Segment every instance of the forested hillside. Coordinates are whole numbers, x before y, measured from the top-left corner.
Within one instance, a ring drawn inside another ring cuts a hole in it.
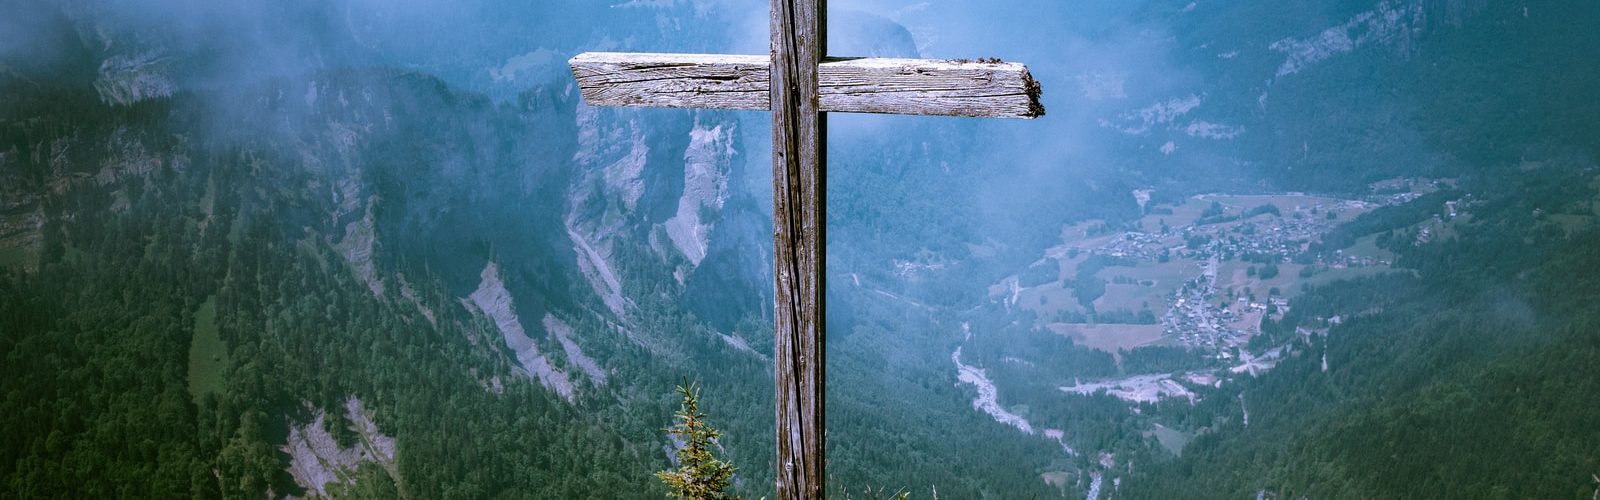
[[[1375,496],[1560,498],[1586,495],[1594,490],[1586,472],[1600,468],[1596,380],[1600,380],[1600,327],[1590,305],[1600,290],[1592,271],[1600,242],[1592,224],[1567,226],[1562,207],[1582,207],[1581,218],[1594,218],[1596,169],[1548,166],[1524,171],[1475,192],[1501,192],[1475,203],[1470,221],[1456,226],[1456,237],[1431,245],[1396,244],[1402,263],[1416,274],[1335,284],[1310,290],[1283,320],[1263,325],[1262,343],[1300,337],[1306,328],[1325,328],[1324,333],[1302,340],[1308,346],[1280,363],[1271,375],[1233,387],[1228,394],[1248,400],[1249,423],[1195,439],[1179,460],[1145,470],[1126,493],[1139,497],[1197,496],[1231,499],[1264,491],[1275,497],[1371,497]],[[1314,320],[1340,311],[1361,311],[1333,325]]]
[[[475,340],[488,331],[482,320],[459,314],[439,284],[375,297],[330,246],[318,244],[316,235],[283,223],[305,199],[278,190],[297,174],[259,143],[197,148],[184,144],[182,100],[151,102],[128,110],[103,107],[88,96],[48,95],[51,106],[87,101],[66,118],[33,99],[17,99],[9,111],[41,110],[34,123],[62,123],[62,136],[91,149],[68,153],[112,158],[132,152],[148,156],[125,159],[151,168],[144,178],[112,183],[114,191],[65,180],[67,195],[48,200],[40,264],[31,272],[8,271],[5,281],[6,424],[9,429],[7,489],[22,496],[251,496],[267,490],[301,494],[283,467],[290,458],[278,449],[290,427],[321,408],[336,416],[326,425],[343,444],[356,440],[339,416],[347,398],[359,398],[376,414],[382,434],[402,437],[393,478],[370,466],[357,470],[359,487],[417,497],[476,496],[498,491],[522,491],[533,496],[569,496],[624,483],[650,489],[646,477],[615,472],[652,466],[657,458],[629,442],[655,440],[653,434],[623,435],[537,387],[515,382],[493,345]],[[31,147],[67,139],[24,140],[51,127],[9,129],[19,171],[49,171],[46,164],[30,169]],[[222,350],[193,352],[190,344],[207,335],[221,338]],[[396,92],[413,88],[403,75],[394,75]],[[195,356],[222,357],[222,364],[195,364]],[[484,384],[504,377],[507,383],[490,392]],[[129,137],[127,129],[144,125],[146,134]]]
[[[1411,274],[1322,286],[1296,299],[1284,320],[1264,323],[1260,346],[1289,340],[1310,329],[1327,328],[1267,376],[1234,387],[1228,399],[1248,402],[1248,425],[1196,438],[1176,462],[1146,469],[1125,493],[1137,497],[1194,496],[1236,499],[1264,492],[1271,497],[1575,497],[1595,491],[1589,475],[1600,469],[1594,380],[1600,380],[1600,327],[1588,305],[1595,301],[1596,211],[1596,71],[1592,24],[1600,10],[1583,1],[1536,5],[1462,2],[1384,2],[1402,20],[1403,42],[1384,42],[1361,26],[1349,29],[1358,45],[1350,55],[1301,52],[1324,65],[1285,74],[1286,62],[1257,97],[1269,101],[1251,118],[1274,132],[1270,139],[1257,133],[1244,147],[1257,148],[1283,183],[1315,188],[1396,175],[1458,175],[1460,190],[1422,197],[1405,209],[1372,214],[1346,224],[1313,251],[1345,251],[1362,236],[1377,236]],[[1189,40],[1225,49],[1260,32],[1282,37],[1277,24],[1263,23],[1242,32],[1227,21],[1245,10],[1261,18],[1293,23],[1349,19],[1352,27],[1366,21],[1354,11],[1262,2],[1203,17],[1169,14]],[[1342,314],[1344,322],[1332,325],[1314,320]],[[1232,70],[1218,69],[1215,78],[1229,82]]]

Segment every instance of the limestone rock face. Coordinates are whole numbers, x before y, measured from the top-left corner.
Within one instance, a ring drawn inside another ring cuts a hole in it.
[[[359,435],[358,442],[348,447],[341,447],[328,431],[324,421],[329,417],[322,409],[312,409],[313,421],[299,426],[290,424],[288,442],[280,449],[291,457],[288,471],[297,485],[305,489],[309,496],[328,498],[330,485],[354,485],[357,468],[363,463],[374,462],[380,465],[397,484],[403,484],[398,469],[396,439],[379,431],[370,414],[359,399],[352,396],[346,400],[344,416],[351,430]]]
[[[345,227],[345,232],[341,240],[333,246],[359,278],[363,281],[376,297],[382,298],[386,288],[384,281],[373,259],[373,252],[377,240],[371,202],[361,219],[348,223]]]
[[[1417,37],[1422,34],[1427,18],[1422,2],[1397,2],[1383,1],[1372,10],[1357,14],[1341,25],[1329,27],[1316,35],[1305,38],[1286,38],[1271,44],[1270,49],[1287,55],[1274,76],[1279,78],[1300,72],[1322,61],[1343,53],[1347,53],[1367,44],[1380,44],[1392,46],[1403,54],[1412,51]]]
[[[496,264],[490,262],[481,274],[482,281],[478,289],[470,295],[467,304],[475,308],[490,319],[502,335],[505,345],[514,353],[517,362],[523,373],[570,402],[575,398],[573,384],[567,374],[552,364],[532,338],[528,336],[515,310],[511,293],[506,288]]]
[[[572,160],[578,170],[577,180],[569,188],[569,210],[565,217],[565,224],[581,274],[610,312],[618,318],[625,316],[627,301],[623,295],[622,282],[612,265],[613,249],[611,239],[625,233],[637,216],[637,210],[647,187],[644,172],[651,149],[638,122],[614,120],[603,110],[580,105],[576,112],[578,148]]]
[[[103,101],[109,104],[127,105],[154,98],[168,97],[177,91],[178,86],[168,74],[167,59],[157,52],[146,52],[132,55],[115,55],[102,61],[99,71],[99,77],[93,84]]]
[[[719,215],[728,197],[728,176],[736,153],[733,142],[733,122],[727,122],[708,127],[697,123],[690,133],[691,139],[684,156],[684,188],[679,200],[676,214],[664,224],[666,232],[674,246],[689,260],[692,266],[697,266],[705,259],[715,216]]]
[[[565,322],[551,314],[547,313],[542,322],[544,329],[560,343],[566,356],[567,361],[581,371],[597,386],[604,386],[608,380],[608,375],[594,359],[585,354],[575,339],[573,328]]]

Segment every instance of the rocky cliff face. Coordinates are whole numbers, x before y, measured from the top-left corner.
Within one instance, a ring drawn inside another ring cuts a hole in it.
[[[1308,38],[1286,38],[1273,43],[1267,48],[1286,54],[1286,59],[1278,68],[1275,77],[1279,78],[1299,72],[1317,63],[1340,54],[1347,53],[1367,44],[1380,44],[1393,46],[1403,54],[1412,50],[1413,38],[1421,33],[1425,24],[1425,12],[1420,2],[1404,3],[1393,3],[1385,1],[1378,4],[1375,9],[1358,14],[1343,24],[1325,29],[1316,35]]]
[[[32,269],[36,264],[37,255],[42,244],[42,232],[46,218],[40,200],[45,195],[42,184],[24,174],[19,157],[20,152],[15,147],[6,152],[0,152],[0,249],[6,257],[0,260],[0,264],[17,266],[26,269]]]
[[[614,255],[613,240],[627,229],[628,224],[635,216],[646,186],[643,173],[649,158],[650,147],[637,121],[621,122],[609,119],[605,110],[579,105],[576,114],[578,149],[572,160],[579,170],[578,181],[569,188],[569,210],[565,218],[565,226],[572,241],[578,267],[596,295],[600,297],[609,311],[618,318],[624,317],[627,302],[623,295],[622,282],[611,261]]]
[[[584,278],[614,316],[623,319],[630,304],[618,266],[619,245],[636,245],[643,241],[659,261],[650,265],[668,265],[679,284],[706,259],[713,232],[732,193],[729,178],[737,162],[737,122],[730,118],[697,118],[688,124],[674,120],[658,124],[643,123],[626,111],[578,106],[576,113],[578,145],[572,161],[579,174],[569,188],[565,224]]]
[[[168,74],[167,61],[159,52],[147,52],[131,55],[119,54],[106,59],[100,64],[99,77],[94,84],[102,99],[109,104],[127,105],[154,98],[167,97],[178,91],[178,86]]]
[[[374,260],[374,252],[376,244],[376,235],[372,209],[377,200],[374,196],[368,203],[361,219],[346,224],[341,238],[333,245],[359,279],[371,290],[374,296],[382,298],[387,287]]]
[[[151,178],[159,172],[181,173],[190,168],[190,154],[182,145],[185,138],[177,136],[178,147],[167,147],[149,131],[139,131],[123,126],[103,131],[78,130],[76,134],[36,140],[25,151],[13,143],[8,151],[0,152],[0,265],[16,265],[28,270],[36,267],[46,242],[47,231],[52,221],[70,220],[81,215],[96,215],[101,209],[113,213],[126,213],[138,190],[161,188]],[[106,201],[105,207],[69,202],[86,198]]]
[[[697,123],[690,133],[690,140],[683,159],[683,189],[678,201],[676,213],[662,225],[674,246],[689,262],[689,271],[705,259],[712,230],[729,194],[728,178],[736,153],[734,146],[734,122],[723,122],[709,127]],[[683,270],[679,270],[678,279],[681,284]]]
[[[347,399],[342,417],[336,414],[332,416],[320,409],[312,409],[312,421],[299,425],[290,424],[287,444],[279,448],[291,458],[288,471],[296,484],[307,491],[309,497],[330,497],[330,487],[354,485],[357,469],[362,463],[376,463],[398,485],[404,484],[398,472],[396,439],[379,431],[361,400],[352,396]],[[340,420],[335,425],[345,425],[358,437],[358,441],[350,446],[341,446],[328,430],[329,418]]]
[[[499,268],[492,262],[483,270],[481,285],[462,303],[490,319],[501,334],[505,347],[512,352],[522,373],[538,382],[570,402],[575,399],[574,386],[566,371],[558,368],[543,354],[537,342],[527,334],[512,302],[512,298],[500,276]]]

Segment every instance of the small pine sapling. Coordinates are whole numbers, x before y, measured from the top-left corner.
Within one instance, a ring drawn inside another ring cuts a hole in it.
[[[721,433],[706,422],[706,416],[698,409],[699,388],[687,382],[677,387],[677,391],[683,398],[682,406],[675,416],[677,423],[666,430],[684,445],[675,452],[679,468],[657,472],[656,476],[670,488],[669,497],[691,500],[712,500],[737,498],[724,493],[736,469],[733,465],[716,457],[712,449]]]

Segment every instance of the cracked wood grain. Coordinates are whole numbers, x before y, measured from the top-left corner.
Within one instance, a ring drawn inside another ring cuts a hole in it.
[[[825,58],[818,67],[821,112],[841,112],[1034,119],[1045,114],[1040,101],[1041,88],[1022,63],[883,58]],[[618,53],[583,53],[568,61],[585,101],[594,106],[615,106],[771,110],[770,61],[763,56],[682,54]]]
[[[767,90],[760,108],[772,110],[774,242],[774,366],[776,434],[776,498],[783,500],[817,499],[824,497],[825,465],[824,252],[825,248],[826,120],[819,106],[819,65],[825,52],[825,8],[823,0],[771,0],[771,65],[734,65],[734,70],[759,67],[759,71],[717,72],[716,76],[741,75],[737,78],[719,81],[732,85],[753,81]],[[736,92],[731,94],[761,96],[761,92]]]

